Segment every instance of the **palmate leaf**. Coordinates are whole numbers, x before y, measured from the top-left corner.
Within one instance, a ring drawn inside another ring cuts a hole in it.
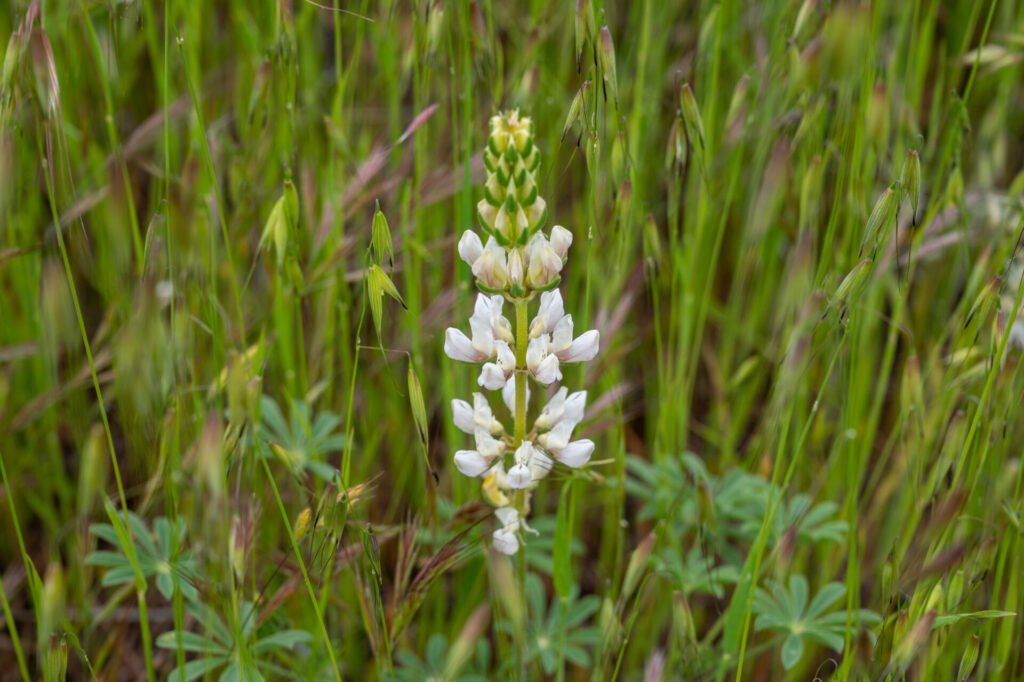
[[[335,478],[338,470],[327,461],[328,455],[341,451],[345,446],[346,438],[337,432],[342,420],[332,412],[326,411],[313,415],[310,405],[305,400],[291,400],[287,419],[276,401],[268,395],[262,395],[260,399],[260,422],[256,430],[259,438],[265,445],[264,451],[268,453],[283,449],[282,457],[295,472],[309,471],[322,480],[329,482]]]
[[[207,605],[191,601],[186,607],[191,616],[208,632],[203,634],[187,631],[162,633],[156,640],[156,646],[167,649],[177,649],[179,636],[181,641],[181,648],[187,652],[201,654],[201,658],[187,664],[181,671],[176,668],[168,679],[177,680],[180,672],[184,672],[184,679],[191,680],[222,667],[224,668],[217,679],[226,681],[243,680],[260,680],[265,679],[257,666],[245,664],[242,668],[236,654],[242,649],[234,639],[233,632],[215,610]],[[273,651],[292,648],[299,644],[309,643],[314,637],[304,630],[290,629],[278,631],[252,641],[256,628],[256,608],[252,602],[244,602],[240,609],[241,634],[256,664],[261,665]]]
[[[193,583],[195,576],[195,563],[189,552],[182,551],[174,558],[172,543],[172,523],[164,517],[158,517],[153,523],[154,533],[150,532],[143,519],[130,511],[123,515],[135,541],[139,568],[145,578],[155,578],[157,588],[164,597],[169,599],[173,596],[174,574],[178,577],[179,588],[187,600],[197,599],[198,593]],[[112,524],[101,523],[90,526],[90,533],[116,547],[120,551],[96,550],[85,558],[85,564],[108,568],[101,580],[101,585],[108,587],[134,582],[135,575],[125,549]],[[185,526],[179,521],[177,535],[179,549],[184,546]]]
[[[846,593],[845,585],[835,582],[829,583],[821,588],[808,603],[809,593],[807,579],[802,575],[793,575],[788,586],[769,580],[768,591],[757,587],[753,603],[753,613],[757,615],[754,626],[756,631],[772,630],[787,634],[779,654],[785,670],[791,670],[802,657],[807,639],[842,653],[848,620],[856,627],[875,625],[883,620],[877,613],[864,609],[859,609],[848,615],[846,611],[826,612],[840,601]]]

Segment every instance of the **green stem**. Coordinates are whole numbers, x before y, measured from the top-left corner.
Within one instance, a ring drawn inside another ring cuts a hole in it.
[[[526,353],[528,342],[528,329],[527,300],[519,298],[514,300],[516,319],[515,344],[516,362],[515,403],[513,448],[518,449],[525,439],[526,430],[527,408],[526,392],[527,381]],[[525,653],[527,645],[525,629],[521,626],[516,629],[515,655],[517,679],[523,680],[527,679],[526,670]],[[525,563],[525,548],[521,548],[517,558],[517,583],[520,597],[524,597],[526,572]],[[514,499],[514,505],[521,517],[525,516],[529,502],[527,489],[516,489]]]

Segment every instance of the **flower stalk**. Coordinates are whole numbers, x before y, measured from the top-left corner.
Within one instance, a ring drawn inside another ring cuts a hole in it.
[[[598,353],[599,333],[594,329],[574,337],[573,317],[565,313],[560,274],[573,239],[572,232],[556,224],[545,234],[548,212],[535,178],[540,162],[531,120],[512,110],[491,118],[491,133],[483,156],[488,175],[476,213],[487,242],[471,229],[463,233],[458,244],[458,254],[470,267],[480,292],[469,321],[470,335],[452,327],[445,331],[444,351],[451,359],[482,365],[477,383],[483,391],[499,391],[512,419],[511,435],[496,416],[485,393],[473,393],[473,402],[453,400],[453,418],[457,428],[474,437],[476,449],[456,451],[453,463],[466,476],[481,477],[484,497],[497,508],[495,514],[501,525],[493,534],[494,547],[505,554],[517,554],[524,539],[532,492],[556,465],[577,469],[588,463],[595,446],[589,439],[572,440],[572,433],[584,416],[586,391],[569,394],[566,388],[555,388],[562,377],[561,364],[588,361]],[[547,403],[529,426],[531,382],[547,393]],[[503,315],[504,303],[512,303],[515,326]],[[538,304],[532,321],[529,312],[534,301]]]

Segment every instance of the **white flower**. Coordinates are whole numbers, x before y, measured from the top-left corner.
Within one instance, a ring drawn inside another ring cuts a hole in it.
[[[506,482],[509,488],[514,489],[522,489],[527,487],[531,480],[531,473],[528,465],[516,463],[506,474]]]
[[[524,441],[517,450],[515,454],[515,465],[513,469],[517,471],[517,479],[513,482],[507,478],[506,482],[510,488],[524,488],[535,484],[545,477],[551,471],[553,460],[542,450],[529,441]]]
[[[476,233],[470,230],[465,230],[458,243],[458,252],[463,261],[467,263],[471,268],[483,252],[483,246],[479,237]]]
[[[551,230],[550,243],[553,250],[560,258],[566,258],[569,247],[573,240],[573,236],[570,231],[559,225],[555,225]]]
[[[575,339],[572,338],[573,330],[572,315],[565,315],[556,325],[551,337],[551,342],[548,348],[548,352],[555,355],[563,362],[579,362],[591,360],[597,354],[599,347],[599,331],[591,330],[586,332]]]
[[[483,251],[473,264],[472,271],[475,277],[485,286],[492,289],[504,289],[508,283],[508,274],[506,260],[506,251],[492,238],[488,239]]]
[[[503,527],[493,532],[493,540],[495,548],[501,552],[508,555],[512,555],[517,553],[519,549],[519,541],[516,533],[520,525],[518,511],[512,507],[503,507],[496,510],[495,513]]]
[[[563,386],[556,393],[547,403],[535,421],[535,427],[539,429],[550,429],[562,420],[569,421],[575,425],[582,421],[584,415],[586,400],[586,391],[578,391],[570,395],[567,388]]]
[[[523,285],[525,272],[524,274],[525,267],[521,250],[517,248],[511,251],[508,256],[508,274],[510,283],[514,285]]]
[[[502,390],[502,398],[509,411],[515,413],[515,387],[516,377],[514,374],[508,378],[508,380]],[[526,402],[529,403],[531,392],[528,382],[526,385]]]
[[[534,288],[541,288],[552,283],[559,273],[563,265],[562,258],[554,251],[546,238],[539,231],[531,240],[527,246],[529,263],[526,282],[530,286]]]
[[[490,353],[478,349],[472,341],[460,330],[453,328],[448,328],[445,333],[444,352],[450,358],[458,361],[474,363],[488,358]]]
[[[589,461],[595,447],[594,443],[588,439],[583,439],[571,442],[564,448],[557,452],[552,451],[553,456],[568,467],[575,468],[579,468]]]
[[[494,438],[486,429],[478,427],[474,430],[474,435],[476,442],[476,450],[486,459],[490,460],[502,454],[505,449],[505,444],[502,440]]]
[[[515,357],[507,342],[503,341],[495,341],[495,349],[497,362],[484,364],[478,380],[479,385],[489,390],[498,390],[504,387],[508,378],[516,367]]]
[[[474,313],[471,319],[475,318],[489,325],[493,338],[497,340],[502,340],[511,344],[514,340],[510,321],[501,314],[504,302],[503,295],[496,295],[488,296],[480,293],[474,305]]]
[[[540,303],[536,316],[530,326],[530,337],[533,338],[545,333],[550,333],[554,330],[555,326],[564,316],[564,303],[559,290],[541,292]]]
[[[550,471],[553,465],[553,461],[546,453],[536,447],[528,465],[530,470],[531,478],[533,482],[537,482],[546,477]]]
[[[453,420],[457,428],[466,433],[473,435],[478,427],[486,429],[490,434],[498,434],[504,430],[502,424],[494,417],[487,399],[480,393],[473,393],[474,404],[471,408],[468,402],[458,399],[452,399]]]
[[[453,399],[452,403],[453,421],[456,427],[465,433],[472,434],[476,428],[474,410],[466,401],[459,399]]]
[[[558,423],[555,427],[546,433],[539,436],[538,441],[545,447],[552,451],[557,451],[565,448],[568,444],[576,424],[572,422],[563,420]]]
[[[506,383],[506,376],[499,365],[495,363],[490,362],[483,365],[478,380],[478,385],[488,390],[498,390],[504,387]]]
[[[457,468],[461,473],[467,476],[474,477],[478,476],[487,471],[489,465],[487,461],[479,452],[472,450],[458,450],[454,456],[454,461]]]
[[[558,358],[547,351],[551,341],[549,335],[544,334],[533,339],[528,343],[526,357],[527,366],[540,383],[548,385],[561,379],[561,375]]]

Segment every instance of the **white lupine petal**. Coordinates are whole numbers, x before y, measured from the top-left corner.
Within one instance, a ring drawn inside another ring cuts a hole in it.
[[[535,449],[531,441],[524,440],[517,449],[514,455],[514,459],[517,464],[528,464],[530,460],[534,455]]]
[[[555,381],[559,381],[562,377],[557,356],[553,355],[548,355],[537,367],[534,373],[535,378],[542,384],[549,385]]]
[[[527,367],[534,372],[548,354],[548,348],[550,341],[549,336],[545,334],[530,340],[527,347],[526,357]]]
[[[519,541],[514,531],[502,528],[493,532],[493,544],[496,549],[506,555],[513,555],[517,553],[519,549]]]
[[[502,390],[502,399],[509,411],[515,413],[515,390],[516,374],[510,376]],[[527,381],[526,388],[526,401],[529,405],[531,390]]]
[[[504,387],[506,383],[506,377],[505,373],[499,365],[495,363],[488,362],[482,366],[481,372],[478,379],[478,384],[482,387],[488,390],[498,390]]]
[[[571,346],[573,338],[573,321],[571,315],[564,315],[557,323],[552,333],[552,339],[548,349],[549,352],[555,354],[560,353],[566,350]]]
[[[468,402],[460,399],[452,399],[453,421],[456,427],[465,433],[473,435],[476,425],[474,408],[470,406]]]
[[[543,333],[551,333],[564,314],[564,304],[559,289],[550,291],[542,292],[537,315],[531,323],[530,332],[531,337],[536,337]]]
[[[577,424],[583,420],[585,412],[587,393],[586,391],[578,391],[569,395],[565,402],[562,419]]]
[[[478,319],[490,324],[492,313],[492,303],[490,297],[483,293],[479,293],[474,302],[474,312],[470,319]]]
[[[519,521],[519,513],[517,509],[510,506],[495,509],[495,515],[501,523],[503,527],[513,526],[518,527]]]
[[[489,323],[475,316],[469,318],[473,348],[485,359],[493,356],[494,352],[494,339],[491,327]]]
[[[553,281],[562,268],[563,262],[545,239],[535,247],[530,256],[530,263],[527,278],[527,283],[536,288],[547,286]]]
[[[464,362],[478,362],[489,357],[474,347],[473,342],[460,330],[453,328],[448,328],[445,333],[444,352],[451,359]]]
[[[531,483],[531,473],[529,467],[524,464],[516,464],[506,473],[506,483],[510,489],[524,489]]]
[[[572,432],[576,425],[575,423],[565,420],[561,420],[547,433],[541,436],[541,441],[544,446],[553,451],[561,450],[567,446],[572,435]]]
[[[509,253],[508,262],[508,271],[510,283],[519,285],[523,284],[525,277],[525,267],[522,254],[520,249],[514,249]]]
[[[559,452],[553,452],[554,456],[562,463],[572,468],[578,468],[587,463],[590,459],[595,447],[594,443],[588,439],[581,439],[570,443]]]
[[[531,225],[536,226],[543,214],[546,204],[545,200],[541,197],[538,196],[536,200],[527,209],[528,218]]]
[[[567,256],[568,249],[573,240],[573,236],[570,231],[559,225],[555,225],[551,230],[550,243],[553,250],[561,259]]]
[[[472,269],[473,275],[486,286],[493,289],[504,289],[508,282],[508,277],[506,257],[506,251],[492,238],[488,239],[482,253],[473,264]]]
[[[546,477],[552,468],[553,464],[553,460],[545,453],[539,450],[535,450],[534,454],[531,459],[529,465],[532,481],[538,481]]]
[[[512,372],[516,367],[516,358],[508,343],[504,341],[496,341],[495,344],[497,363],[506,375]]]
[[[490,459],[499,455],[504,451],[504,444],[499,440],[494,438],[484,429],[479,427],[475,430],[476,450],[484,457]]]
[[[473,413],[473,421],[476,426],[483,428],[492,434],[500,433],[503,429],[502,424],[494,417],[489,403],[483,394],[476,392],[473,395],[474,400]],[[475,431],[469,431],[470,434]]]
[[[590,330],[575,339],[569,347],[564,351],[557,353],[558,357],[564,362],[584,362],[593,359],[596,355],[599,349],[599,332],[596,330]]]
[[[474,477],[478,476],[485,472],[489,466],[487,460],[478,452],[474,450],[458,450],[454,456],[454,461],[457,468],[461,473],[467,476]]]
[[[563,386],[550,398],[535,421],[535,427],[539,429],[544,429],[549,428],[559,420],[564,410],[568,389]]]
[[[458,252],[463,261],[471,267],[483,253],[483,245],[478,235],[474,232],[470,230],[465,230],[458,243]]]

